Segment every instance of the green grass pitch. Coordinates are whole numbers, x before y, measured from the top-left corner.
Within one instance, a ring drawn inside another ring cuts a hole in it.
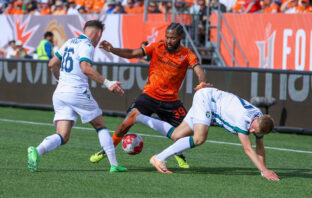
[[[30,110],[0,107],[0,197],[82,197],[206,197],[253,197],[257,198],[262,197],[282,198],[289,197],[312,197],[312,137],[289,134],[271,134],[265,137],[265,147],[275,147],[266,150],[267,167],[275,171],[281,178],[280,182],[268,181],[261,177],[258,171],[243,151],[241,146],[233,145],[225,143],[239,143],[238,137],[213,126],[210,130],[207,142],[201,146],[184,152],[191,167],[190,169],[179,169],[174,159],[170,158],[167,164],[168,169],[175,173],[171,175],[164,175],[157,172],[149,163],[149,157],[161,151],[172,143],[169,139],[163,138],[156,132],[141,124],[136,124],[130,131],[141,134],[144,141],[143,151],[139,155],[131,156],[123,152],[120,145],[116,149],[118,161],[130,170],[125,173],[110,174],[107,158],[96,165],[89,162],[89,156],[100,149],[96,133],[89,124],[83,125],[79,122],[76,126],[84,128],[73,128],[70,141],[65,145],[41,157],[38,172],[32,174],[27,167],[27,146],[36,146],[47,136],[56,132],[52,124],[54,112],[48,111]],[[109,130],[114,130],[123,118],[109,117],[103,117]],[[296,150],[292,151],[277,150],[273,148],[282,148]]]

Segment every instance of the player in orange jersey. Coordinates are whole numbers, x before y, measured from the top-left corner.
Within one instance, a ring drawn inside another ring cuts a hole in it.
[[[183,120],[187,113],[182,103],[178,97],[178,92],[187,70],[190,66],[193,69],[198,78],[201,87],[212,86],[208,83],[206,83],[206,79],[204,71],[200,65],[196,56],[190,49],[181,46],[180,41],[184,38],[184,33],[182,25],[178,23],[172,23],[166,28],[165,42],[153,43],[148,46],[135,49],[125,49],[115,48],[108,42],[104,40],[100,43],[100,47],[107,51],[124,58],[135,58],[142,57],[147,55],[151,56],[149,71],[148,81],[145,86],[142,94],[137,97],[128,110],[128,114],[124,121],[118,126],[113,135],[114,144],[116,147],[123,137],[135,122],[135,114],[140,113],[150,117],[153,113],[157,114],[160,119],[169,123],[174,126],[178,126]],[[101,151],[91,156],[90,161],[93,162],[98,162],[105,157],[105,153]],[[183,155],[175,155],[180,167],[185,168],[189,167]]]

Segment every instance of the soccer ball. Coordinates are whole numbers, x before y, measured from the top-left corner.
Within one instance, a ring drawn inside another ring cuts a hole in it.
[[[131,155],[135,155],[140,153],[142,151],[143,147],[143,139],[138,134],[132,133],[133,134],[128,134],[123,138],[122,143],[122,147],[125,152]]]

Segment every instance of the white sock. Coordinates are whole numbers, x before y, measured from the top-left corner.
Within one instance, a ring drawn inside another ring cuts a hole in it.
[[[184,137],[178,140],[173,144],[161,152],[160,154],[156,155],[156,159],[159,160],[164,161],[168,158],[176,154],[184,151],[194,147],[193,138],[192,136],[187,136],[189,137]]]
[[[152,118],[153,117],[146,116],[142,114],[138,114],[136,117],[136,122],[139,122],[151,128],[165,136],[167,136],[169,139],[172,133],[175,128],[170,124],[164,121]]]
[[[54,134],[45,138],[42,142],[37,148],[37,149],[39,156],[41,156],[45,153],[49,152],[57,148],[62,145],[63,141],[63,137],[60,134],[56,133],[58,134]]]
[[[115,153],[115,149],[112,138],[111,137],[109,133],[109,132],[106,127],[101,127],[103,128],[97,129],[99,141],[101,146],[105,152],[111,165],[118,166],[118,164]]]

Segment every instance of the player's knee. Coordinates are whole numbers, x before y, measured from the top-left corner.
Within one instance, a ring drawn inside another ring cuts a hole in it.
[[[196,146],[198,146],[202,144],[206,141],[206,138],[201,136],[197,137],[194,136],[193,139],[195,147]]]

